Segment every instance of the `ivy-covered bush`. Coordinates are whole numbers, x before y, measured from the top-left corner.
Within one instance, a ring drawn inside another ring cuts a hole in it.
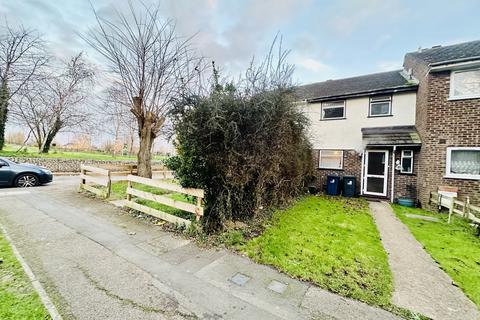
[[[221,230],[227,220],[235,220],[246,221],[253,218],[263,210],[285,204],[303,192],[311,169],[311,148],[306,135],[308,121],[296,106],[292,86],[285,85],[287,74],[270,74],[268,65],[262,65],[260,69],[248,69],[263,78],[260,86],[251,81],[244,86],[231,84],[221,85],[216,81],[210,93],[204,96],[193,96],[177,102],[171,116],[175,133],[175,143],[178,155],[169,159],[166,165],[176,172],[177,177],[183,186],[202,188],[207,192],[205,196],[206,212],[202,220],[207,231]],[[246,81],[253,78],[247,75]]]

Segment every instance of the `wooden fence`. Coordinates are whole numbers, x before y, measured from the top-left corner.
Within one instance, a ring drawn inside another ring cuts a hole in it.
[[[450,223],[452,214],[456,214],[468,219],[477,224],[480,224],[480,207],[470,204],[470,200],[468,196],[466,201],[461,201],[454,197],[445,196],[440,193],[436,192],[431,192],[430,202],[436,204],[439,208],[444,207],[449,209],[449,215],[448,222]]]
[[[111,175],[110,170],[89,166],[81,165],[81,169],[80,180],[81,178],[80,188],[88,191],[105,198],[109,198],[111,191]],[[107,188],[105,189],[100,189],[93,186],[99,185]]]
[[[130,208],[150,215],[163,220],[174,223],[183,224],[186,226],[190,225],[191,221],[164,212],[132,201],[132,196],[137,197],[171,207],[195,214],[197,221],[203,216],[204,210],[202,206],[202,201],[204,197],[204,192],[202,189],[184,188],[176,184],[144,178],[132,175],[128,175],[127,179],[128,183],[126,193],[127,191],[127,199],[125,206]],[[132,183],[136,183],[157,188],[164,190],[180,193],[196,197],[196,204],[178,201],[162,195],[158,195],[134,188]]]

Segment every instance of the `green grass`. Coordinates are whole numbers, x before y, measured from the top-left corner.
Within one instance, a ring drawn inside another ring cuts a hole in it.
[[[183,218],[189,220],[195,220],[195,215],[191,213],[164,205],[156,202],[138,198],[134,200],[140,204]],[[147,192],[159,195],[164,195],[175,200],[185,202],[191,203],[195,203],[194,199],[183,194],[168,191],[153,187],[135,183],[133,183],[134,188]],[[112,183],[112,199],[125,199],[126,195],[127,181],[121,181]]]
[[[397,205],[393,205],[393,209],[401,221],[406,224],[415,237],[425,248],[428,253],[433,257],[450,276],[473,302],[480,308],[480,238],[474,235],[474,231],[467,221],[462,218],[457,216],[453,216],[451,224],[447,224],[448,215],[444,214],[432,213],[421,209],[413,208],[408,208]],[[432,222],[406,217],[406,213],[419,215],[432,216],[439,218],[441,222]]]
[[[20,320],[27,319],[50,319],[49,315],[36,292],[34,290],[28,278],[25,274],[20,264],[16,259],[6,239],[0,233],[0,319]]]
[[[38,153],[37,149],[33,147],[25,147],[25,151],[16,152],[21,146],[11,145],[7,144],[1,152],[0,150],[0,157],[22,157],[45,158],[57,158],[66,159],[89,160],[136,160],[136,156],[128,156],[118,155],[114,157],[110,154],[98,151],[85,152],[65,151],[57,151],[53,147],[49,154],[44,154]],[[154,156],[153,159],[156,160],[161,160],[166,157],[160,156]]]
[[[262,235],[249,241],[244,245],[239,245],[239,249],[258,262],[274,266],[294,277],[310,281],[333,292],[378,306],[390,306],[390,301],[392,289],[392,276],[388,266],[387,256],[381,243],[380,237],[369,211],[367,202],[361,199],[332,198],[323,196],[307,196],[288,209],[276,212],[272,222]]]

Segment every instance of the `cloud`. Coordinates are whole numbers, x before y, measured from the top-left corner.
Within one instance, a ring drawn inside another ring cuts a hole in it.
[[[295,60],[294,63],[298,66],[302,68],[306,69],[310,71],[317,72],[324,70],[328,68],[329,67],[318,60],[317,60],[313,58],[300,58],[302,59]]]
[[[344,0],[335,2],[335,5],[329,7],[330,17],[326,22],[330,29],[338,35],[343,36],[349,36],[365,27],[381,24],[385,26],[386,23],[392,23],[400,17],[404,15],[405,11],[400,0],[385,1],[383,0]]]
[[[400,69],[402,69],[402,61],[400,60],[394,60],[390,61],[382,61],[377,64],[378,69],[381,71],[390,71]]]

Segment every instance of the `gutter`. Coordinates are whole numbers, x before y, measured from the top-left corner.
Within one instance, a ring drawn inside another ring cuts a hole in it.
[[[319,102],[336,100],[345,98],[360,97],[381,94],[387,94],[392,93],[405,92],[416,91],[418,87],[418,84],[411,84],[413,85],[394,87],[386,89],[379,89],[359,92],[339,95],[307,99],[304,100],[308,103],[312,103]]]

